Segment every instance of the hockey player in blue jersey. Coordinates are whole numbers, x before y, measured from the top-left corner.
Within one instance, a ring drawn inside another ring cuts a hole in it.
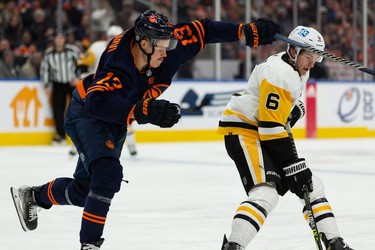
[[[162,14],[150,10],[145,12],[136,19],[134,27],[115,37],[102,55],[95,74],[87,76],[78,83],[66,114],[65,128],[77,149],[79,157],[73,178],[60,177],[40,186],[26,186],[10,189],[22,227],[26,232],[37,228],[38,208],[48,209],[54,205],[71,205],[83,207],[80,235],[81,249],[99,249],[104,240],[102,236],[111,201],[120,188],[123,177],[123,168],[119,160],[129,124],[136,120],[139,124],[150,123],[163,128],[173,127],[181,117],[178,104],[157,98],[171,85],[172,78],[182,64],[195,56],[209,43],[233,42],[246,38],[246,44],[251,47],[272,44],[274,34],[279,32],[279,26],[270,20],[262,18],[248,24],[237,24],[213,21],[208,19],[194,21],[173,26],[170,20]]]

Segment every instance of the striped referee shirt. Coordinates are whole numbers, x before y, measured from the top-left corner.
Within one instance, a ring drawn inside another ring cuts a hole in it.
[[[57,82],[63,84],[68,84],[75,78],[77,78],[77,62],[79,58],[80,54],[78,47],[70,44],[65,44],[63,51],[57,52],[53,46],[45,50],[43,58],[40,69],[40,75],[41,81],[44,87],[48,87],[52,82]]]

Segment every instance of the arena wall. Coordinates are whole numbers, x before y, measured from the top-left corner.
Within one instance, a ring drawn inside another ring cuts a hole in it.
[[[375,137],[375,82],[318,82],[308,84],[305,92],[300,99],[306,103],[307,115],[292,129],[296,138],[322,138]],[[177,125],[169,129],[163,129],[150,125],[135,125],[137,142],[199,141],[218,140],[222,139],[220,135],[216,134],[216,128],[222,112],[230,98],[231,94],[242,90],[247,83],[244,81],[177,81],[160,97],[181,104],[182,118]],[[54,134],[54,128],[50,101],[45,94],[43,89],[38,81],[12,81],[0,81],[0,146],[11,145],[42,145],[49,144]]]

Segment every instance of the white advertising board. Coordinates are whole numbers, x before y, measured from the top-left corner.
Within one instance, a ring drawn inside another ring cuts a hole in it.
[[[219,120],[232,94],[243,90],[246,84],[246,81],[224,81],[220,82],[214,81],[179,81],[172,84],[159,98],[168,100],[172,102],[177,103],[181,106],[182,114],[181,121],[169,130],[201,130],[210,129],[214,130],[217,128]],[[161,130],[157,126],[147,125],[137,125],[136,130]]]
[[[320,82],[317,87],[318,90],[317,103],[318,116],[317,123],[318,128],[328,127],[332,128],[337,127],[343,128],[348,127],[366,127],[371,130],[375,130],[375,85],[373,82],[369,83],[348,82],[342,83]]]
[[[303,131],[313,122],[312,138],[339,136],[345,137],[370,136],[375,136],[375,82],[320,82],[315,85],[314,91],[307,93],[308,101],[305,93],[301,96],[302,101],[310,104],[313,109],[307,108],[307,117],[312,118],[306,123],[306,116],[296,124],[294,132]],[[135,125],[135,130],[140,132],[136,136],[147,142],[151,136],[156,141],[170,133],[170,138],[177,140],[186,140],[193,134],[197,134],[197,138],[213,138],[221,116],[232,94],[242,90],[245,86],[247,81],[176,81],[159,98],[165,99],[180,104],[182,112],[182,117],[179,123],[169,129],[164,129],[151,125]],[[49,143],[54,131],[52,115],[50,103],[42,87],[38,81],[0,81],[0,145],[23,145],[27,138],[27,145]],[[153,133],[157,131],[162,133]],[[304,137],[303,133],[300,137]]]
[[[51,107],[47,97],[40,83],[36,81],[0,81],[0,118],[1,116],[0,125],[0,133],[38,132],[53,131],[53,123]]]

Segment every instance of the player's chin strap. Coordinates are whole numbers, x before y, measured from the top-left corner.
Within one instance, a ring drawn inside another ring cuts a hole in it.
[[[151,53],[147,53],[142,47],[138,41],[137,45],[138,43],[138,46],[144,55],[145,54],[147,57],[147,63],[145,67],[144,66],[144,70],[148,69],[150,66],[151,56],[154,54],[155,50],[154,46],[152,46],[152,51]]]

